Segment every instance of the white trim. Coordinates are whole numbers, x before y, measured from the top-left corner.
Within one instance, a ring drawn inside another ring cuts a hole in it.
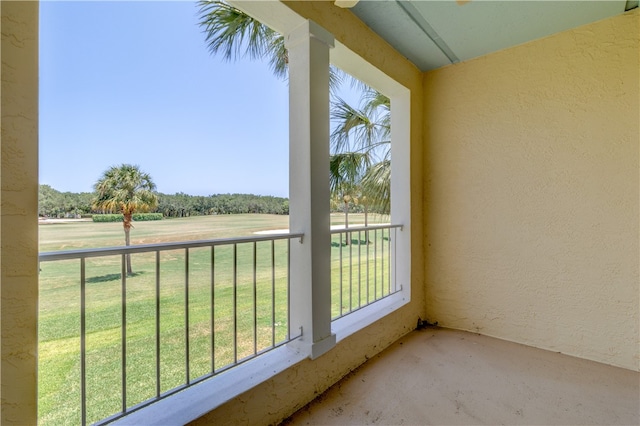
[[[332,330],[337,337],[337,343],[343,340],[386,316],[405,305],[410,301],[406,291],[403,290],[375,302],[363,308],[337,319],[332,322]]]
[[[300,351],[289,345],[280,347],[266,353],[175,394],[167,397],[115,421],[111,425],[143,425],[153,426],[186,424],[199,418],[227,402],[309,357],[308,353]],[[409,302],[405,291],[400,291],[332,322],[333,337],[339,342],[381,319]]]
[[[115,425],[181,425],[186,424],[201,417],[214,409],[307,358],[307,354],[299,352],[288,346],[282,346],[266,353],[175,394],[160,400],[111,423]]]

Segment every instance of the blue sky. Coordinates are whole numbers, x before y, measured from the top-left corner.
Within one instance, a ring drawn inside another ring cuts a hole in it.
[[[207,49],[198,23],[196,3],[190,2],[64,2],[41,1],[40,14],[40,182],[61,191],[86,192],[109,166],[125,163],[137,164],[152,176],[160,193],[184,192],[195,195],[208,195],[218,193],[250,193],[288,197],[288,84],[273,76],[266,63],[243,61],[226,63],[220,55],[212,56]]]

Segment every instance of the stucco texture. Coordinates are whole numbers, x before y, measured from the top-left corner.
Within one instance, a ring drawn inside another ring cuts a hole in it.
[[[424,74],[424,206],[426,305],[429,319],[445,327],[472,331],[634,370],[640,370],[639,339],[639,116],[639,14],[637,10],[463,63]]]
[[[1,410],[0,423],[4,425],[17,424],[21,425],[36,424],[36,370],[38,278],[37,272],[38,238],[37,230],[38,158],[37,116],[38,110],[38,77],[37,58],[38,2],[12,2],[2,1],[1,6],[2,57],[1,80],[1,112],[0,219],[0,279],[1,301],[0,305],[1,329]]]

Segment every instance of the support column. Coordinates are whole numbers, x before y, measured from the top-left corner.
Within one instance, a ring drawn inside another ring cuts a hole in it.
[[[335,45],[333,36],[314,22],[307,21],[286,35],[286,45],[289,57],[289,93],[290,163],[289,167],[290,229],[292,233],[305,233],[302,242],[291,241],[291,325],[294,336],[298,327],[302,326],[302,337],[294,342],[312,358],[316,358],[335,346],[336,338],[331,332],[331,256],[329,170],[329,49]]]
[[[38,67],[38,1],[2,1],[0,6],[1,24],[1,81],[0,196],[0,383],[1,408],[0,425],[33,425],[37,423],[37,356],[38,262]]]

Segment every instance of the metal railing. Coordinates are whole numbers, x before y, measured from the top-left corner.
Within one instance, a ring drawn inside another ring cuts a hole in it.
[[[395,243],[398,230],[402,229],[402,225],[376,225],[367,227],[359,226],[332,230],[332,319],[340,318],[393,294],[399,291],[394,274],[396,257]]]
[[[293,337],[290,327],[290,282],[289,271],[291,239],[302,238],[303,234],[277,234],[261,236],[41,253],[39,257],[41,274],[41,286],[69,286],[68,299],[79,293],[79,302],[71,300],[72,310],[79,311],[79,331],[58,330],[54,321],[40,325],[40,341],[54,340],[57,335],[70,336],[67,340],[78,344],[77,349],[64,348],[79,357],[79,384],[67,383],[69,390],[79,388],[80,406],[79,423],[107,423],[299,337],[298,331]],[[126,266],[129,255],[136,271],[128,276]],[[56,261],[57,268],[44,265]]]
[[[72,413],[64,422],[105,424],[298,338],[302,330],[291,330],[290,311],[291,280],[290,273],[291,239],[302,239],[303,234],[275,234],[247,237],[40,253],[41,302],[39,324],[41,362],[67,363],[65,378],[41,378],[40,383],[68,381],[57,386],[66,387],[61,395],[67,400],[80,400],[79,412]],[[366,227],[359,226],[331,230],[332,319],[340,318],[399,291],[395,278],[395,242],[400,225],[375,225]],[[46,364],[41,366],[39,375],[53,374],[56,369]],[[131,259],[133,273],[127,274],[127,258]],[[44,385],[39,392],[46,392],[51,386]]]

